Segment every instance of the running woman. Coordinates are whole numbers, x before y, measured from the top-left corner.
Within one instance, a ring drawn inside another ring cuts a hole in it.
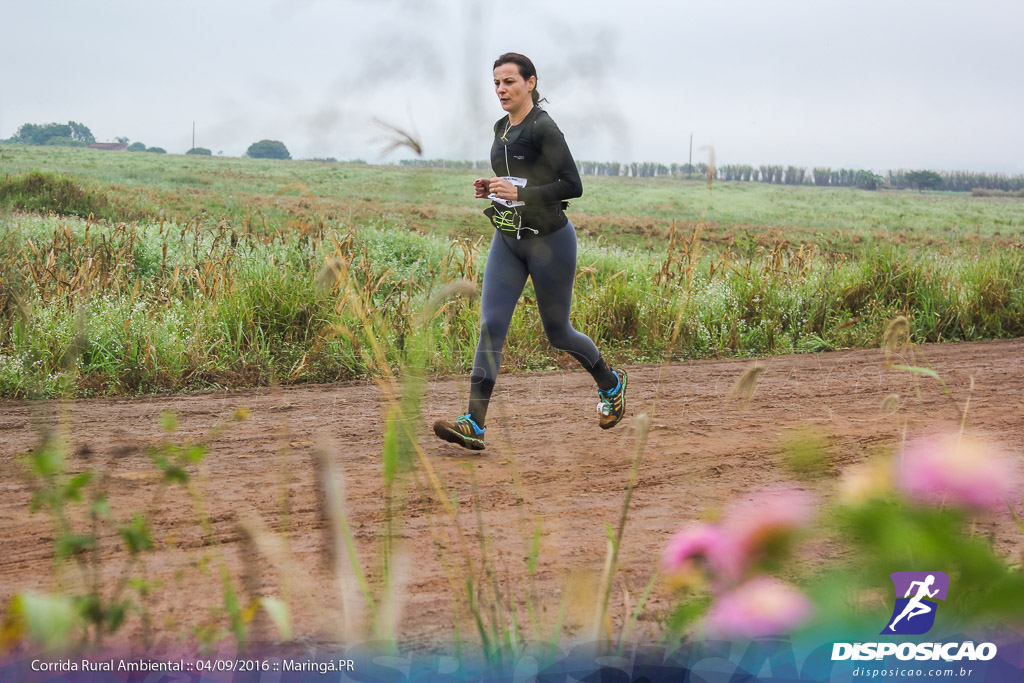
[[[547,112],[539,107],[536,70],[530,58],[517,53],[502,54],[493,66],[495,93],[507,115],[495,124],[490,156],[495,177],[474,180],[475,197],[492,199],[492,205],[484,212],[496,227],[484,272],[481,299],[481,330],[470,380],[469,411],[452,421],[436,421],[433,430],[439,438],[473,450],[484,450],[485,418],[501,362],[502,350],[515,308],[529,276],[533,281],[539,313],[550,344],[571,354],[594,377],[599,393],[599,424],[604,430],[615,426],[624,417],[627,373],[609,368],[592,340],[572,327],[569,316],[576,269],[577,243],[575,229],[564,213],[568,200],[582,196],[581,178],[560,130]]]

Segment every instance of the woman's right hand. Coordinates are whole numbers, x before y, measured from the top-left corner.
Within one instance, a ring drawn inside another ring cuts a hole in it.
[[[489,193],[489,180],[484,178],[479,178],[474,181],[475,198],[486,198]]]

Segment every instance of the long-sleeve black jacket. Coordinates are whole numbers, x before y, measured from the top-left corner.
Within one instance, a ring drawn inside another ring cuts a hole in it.
[[[569,205],[566,200],[582,196],[582,183],[575,163],[561,131],[547,112],[535,106],[521,123],[508,129],[508,116],[502,118],[494,126],[494,141],[491,148],[491,164],[495,175],[521,177],[527,180],[526,186],[518,189],[518,197],[525,205],[517,208],[522,215],[522,225],[537,230],[540,235],[548,234],[565,226],[568,220],[563,210]],[[497,210],[507,210],[502,206],[495,204]]]

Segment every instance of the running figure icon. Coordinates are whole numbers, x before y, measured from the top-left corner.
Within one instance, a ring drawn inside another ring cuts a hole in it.
[[[923,598],[934,598],[939,592],[938,587],[933,591],[928,590],[935,582],[935,576],[930,574],[922,581],[912,581],[903,598],[909,598],[904,610],[888,625],[888,630],[894,632],[897,622],[906,617],[908,621],[914,617],[932,612],[935,609],[933,605],[923,602]],[[917,586],[917,593],[911,599],[910,594]]]

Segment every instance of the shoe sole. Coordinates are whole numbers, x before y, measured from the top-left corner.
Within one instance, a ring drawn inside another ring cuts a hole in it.
[[[451,431],[447,429],[440,423],[435,423],[433,428],[436,436],[442,440],[451,443],[456,444],[468,450],[485,450],[485,445],[482,440],[473,439]]]
[[[603,429],[610,429],[616,426],[624,418],[626,410],[626,404],[625,393],[628,387],[628,376],[626,372],[622,370],[621,377],[622,385],[621,390],[622,394],[623,406],[622,415],[610,423],[600,423],[600,427]]]

